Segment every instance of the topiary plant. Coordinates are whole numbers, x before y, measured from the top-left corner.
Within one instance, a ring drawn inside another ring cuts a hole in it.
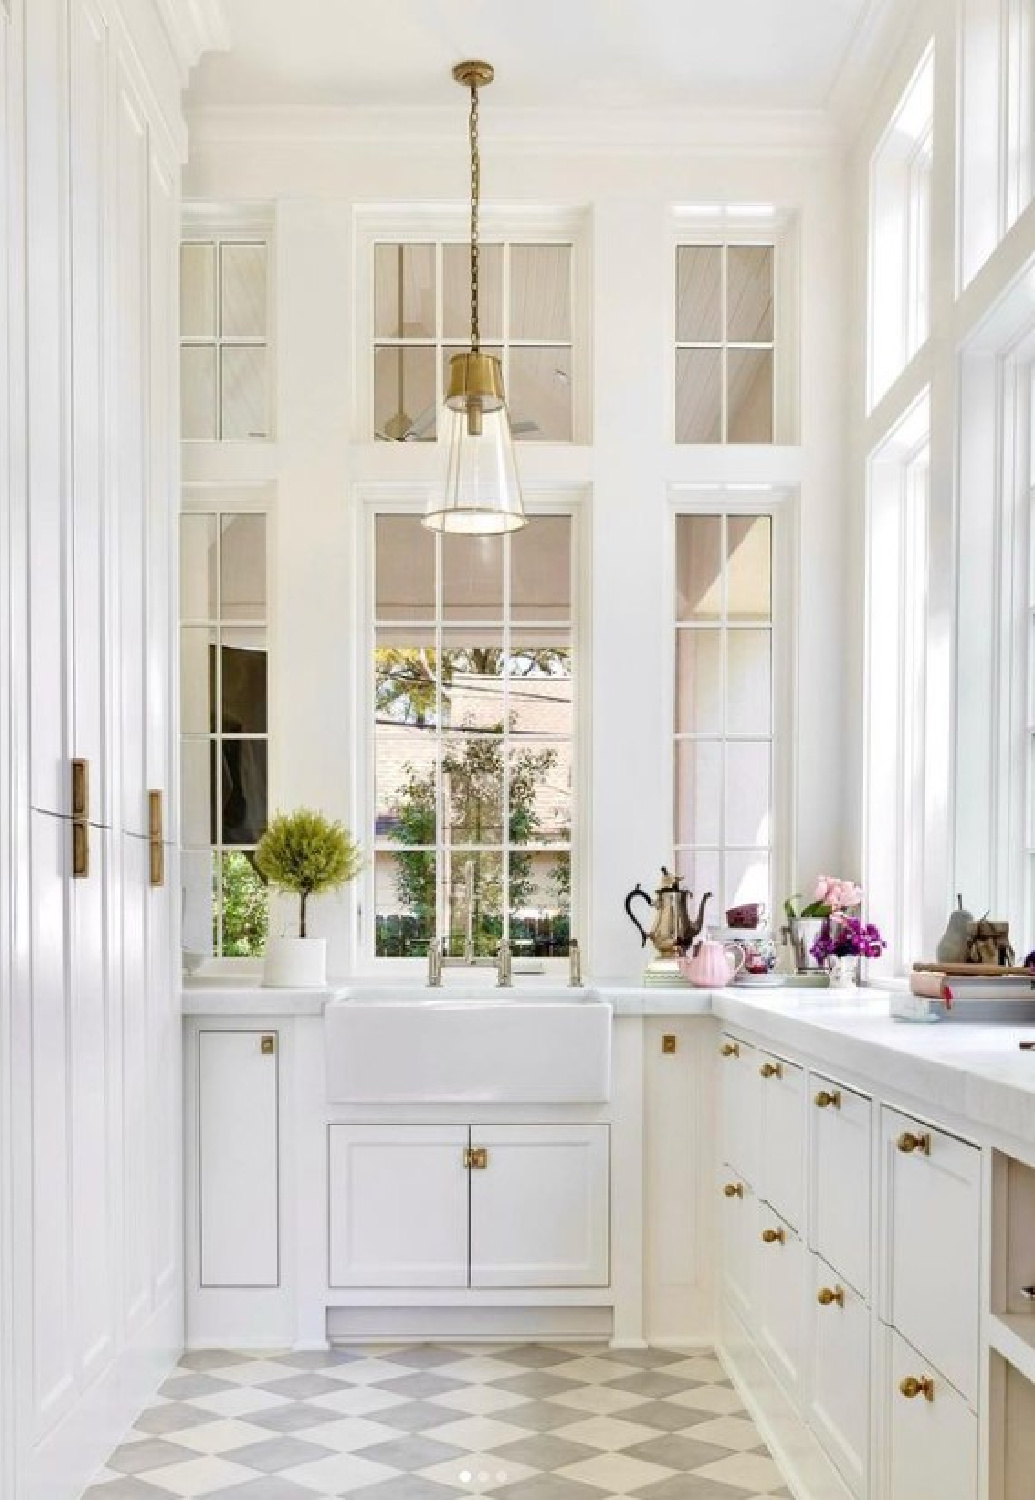
[[[275,888],[297,894],[300,899],[299,936],[306,937],[306,912],[309,897],[344,885],[355,877],[362,865],[361,850],[341,822],[328,820],[321,813],[301,807],[292,813],[278,814],[271,820],[255,851],[255,863],[262,876]]]

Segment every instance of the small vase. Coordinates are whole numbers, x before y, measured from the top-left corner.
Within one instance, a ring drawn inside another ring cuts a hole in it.
[[[811,952],[815,941],[828,932],[828,918],[801,918],[790,919],[788,930],[795,969],[800,973],[817,972],[823,967]]]
[[[827,961],[830,989],[842,991],[855,989],[859,983],[860,960],[858,956],[831,956]]]

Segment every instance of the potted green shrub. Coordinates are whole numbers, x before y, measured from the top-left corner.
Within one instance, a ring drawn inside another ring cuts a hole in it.
[[[299,932],[297,937],[271,937],[267,940],[263,983],[271,987],[320,988],[326,981],[326,940],[307,935],[307,906],[311,897],[342,887],[356,876],[363,862],[359,847],[341,822],[332,821],[312,809],[301,808],[293,812],[278,814],[271,820],[255,851],[255,865],[272,888],[299,896]]]

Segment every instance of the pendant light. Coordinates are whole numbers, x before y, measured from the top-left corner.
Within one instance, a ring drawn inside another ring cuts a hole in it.
[[[479,320],[479,243],[480,161],[478,130],[478,90],[493,81],[494,71],[489,63],[473,60],[460,63],[453,70],[453,78],[470,91],[471,200],[470,233],[471,323],[471,351],[452,356],[443,421],[450,442],[444,495],[435,495],[429,502],[422,524],[435,531],[480,535],[497,534],[516,530],[527,524],[518,480],[500,360],[481,351]]]

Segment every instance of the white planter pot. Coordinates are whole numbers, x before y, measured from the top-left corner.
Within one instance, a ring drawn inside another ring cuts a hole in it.
[[[270,937],[267,942],[263,973],[263,986],[279,988],[322,988],[326,982],[326,938]]]

